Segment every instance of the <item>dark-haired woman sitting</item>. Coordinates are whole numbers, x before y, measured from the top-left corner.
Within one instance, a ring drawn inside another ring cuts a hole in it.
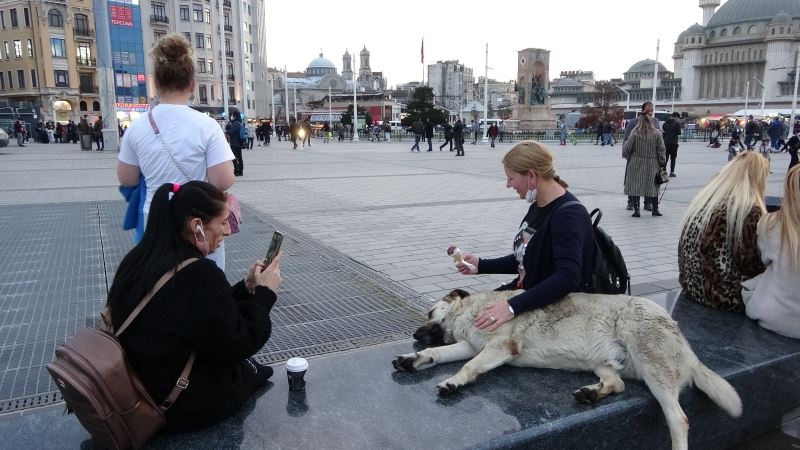
[[[196,359],[188,379],[189,384],[166,414],[168,431],[181,432],[204,428],[235,413],[254,392],[263,385],[272,374],[272,367],[260,365],[251,358],[265,344],[271,333],[270,311],[276,300],[276,292],[281,283],[280,268],[281,253],[268,268],[260,261],[253,264],[246,278],[232,287],[215,263],[205,258],[216,250],[230,230],[227,220],[229,213],[225,193],[212,185],[201,181],[192,181],[183,185],[163,184],[154,194],[143,240],[125,256],[116,273],[108,298],[113,327],[117,330],[164,273],[175,270],[183,262],[194,258],[198,259],[178,271],[170,281],[160,289],[120,338],[130,363],[157,404],[165,399],[175,384],[191,353],[196,351]]]

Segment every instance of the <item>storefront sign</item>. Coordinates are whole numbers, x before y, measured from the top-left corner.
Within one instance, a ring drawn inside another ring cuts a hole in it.
[[[149,109],[149,104],[145,103],[116,103],[116,109],[122,111],[126,111],[147,112]]]

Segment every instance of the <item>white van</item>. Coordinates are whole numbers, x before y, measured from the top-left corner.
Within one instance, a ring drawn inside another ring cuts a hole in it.
[[[397,120],[392,120],[388,122],[390,126],[392,131],[401,130],[402,130],[402,128],[401,121]]]

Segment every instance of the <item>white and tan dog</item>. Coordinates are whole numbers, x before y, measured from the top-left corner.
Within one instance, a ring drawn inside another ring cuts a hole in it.
[[[730,384],[699,361],[676,324],[662,307],[645,298],[625,296],[575,293],[547,307],[520,314],[493,332],[482,331],[473,325],[474,318],[489,305],[506,300],[523,291],[495,291],[470,294],[462,290],[455,290],[433,305],[426,321],[414,334],[415,339],[428,344],[448,344],[397,357],[393,362],[394,369],[401,371],[412,371],[424,366],[470,359],[455,375],[437,385],[441,394],[446,394],[475,381],[477,376],[504,364],[522,367],[532,367],[594,372],[600,379],[597,384],[582,387],[573,393],[578,401],[593,403],[610,394],[623,392],[625,385],[619,375],[643,380],[659,403],[666,417],[674,449],[688,449],[688,420],[678,401],[679,393],[685,385],[693,383],[731,416],[739,417],[742,410],[741,399]]]

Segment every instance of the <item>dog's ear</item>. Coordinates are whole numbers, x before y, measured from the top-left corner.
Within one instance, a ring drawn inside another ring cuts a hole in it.
[[[446,296],[444,300],[448,302],[452,301],[456,299],[462,299],[470,295],[470,293],[464,290],[460,289],[456,289],[452,291],[451,292],[451,293]]]

